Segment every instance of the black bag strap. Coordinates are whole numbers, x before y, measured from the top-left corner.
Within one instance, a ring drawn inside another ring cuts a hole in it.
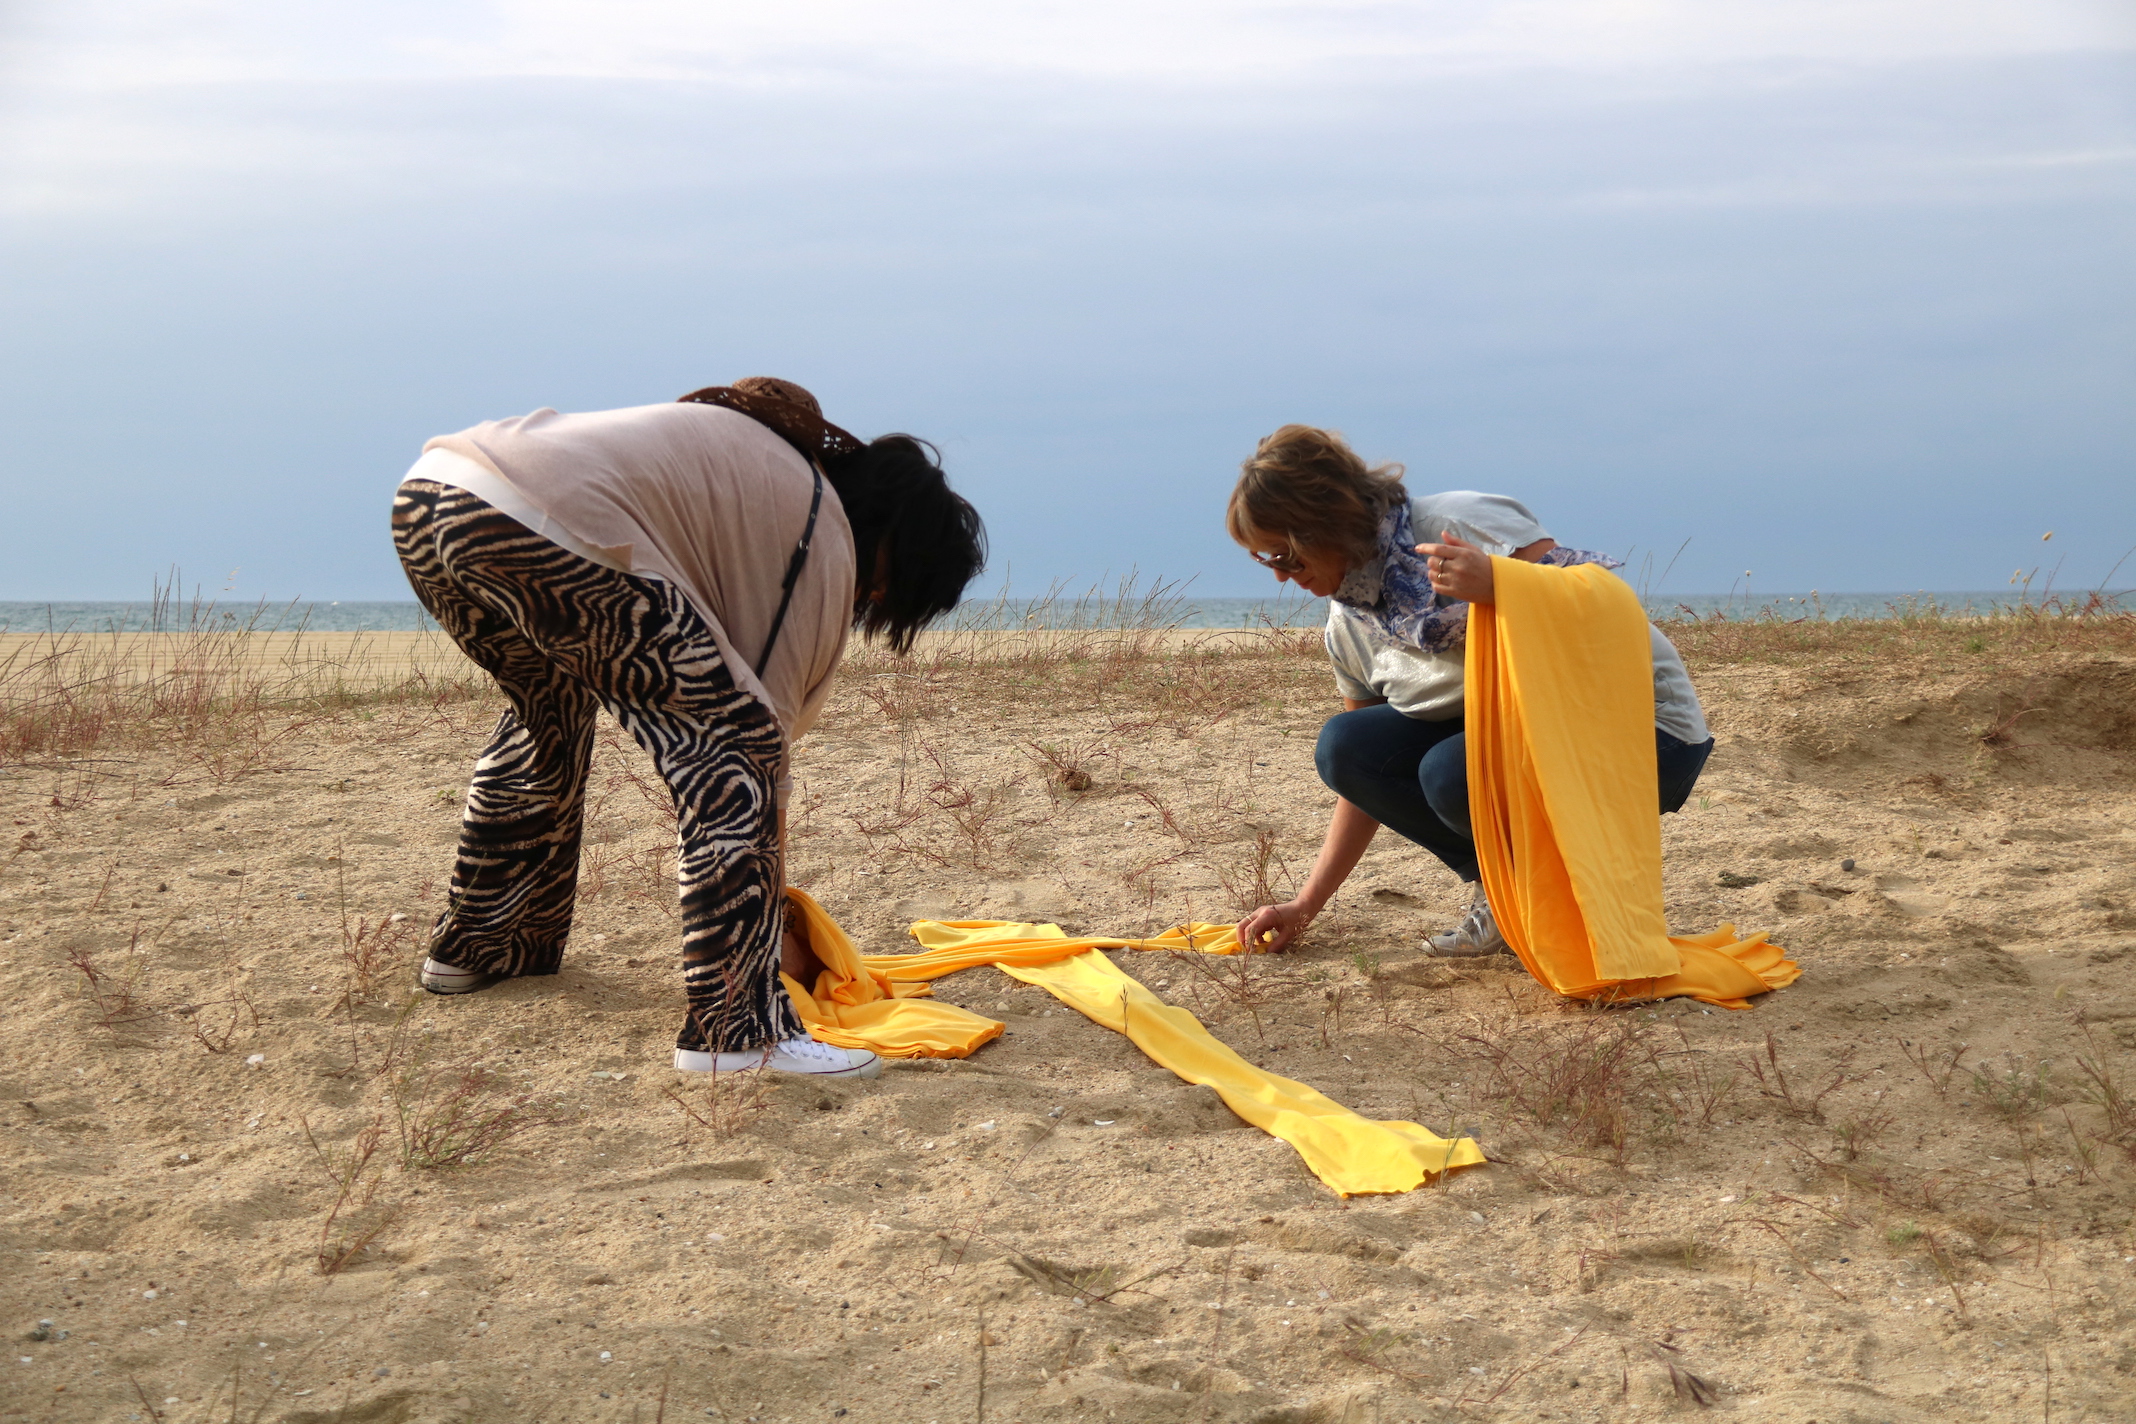
[[[754,670],[760,679],[769,662],[786,618],[795,588],[808,558],[820,508],[823,489],[823,475],[820,467],[811,461],[814,487],[811,505],[804,531],[793,552],[782,584],[782,597]]]

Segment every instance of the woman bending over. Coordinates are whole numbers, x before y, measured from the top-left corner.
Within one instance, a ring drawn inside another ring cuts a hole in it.
[[[578,415],[545,409],[433,439],[396,492],[392,525],[398,553],[419,600],[460,647],[495,678],[509,704],[472,773],[446,907],[434,927],[419,982],[433,993],[472,993],[512,977],[556,974],[571,930],[587,777],[597,712],[605,708],[651,757],[675,799],[686,1016],[675,1043],[677,1069],[730,1071],[761,1066],[788,1072],[875,1077],[877,1056],[813,1042],[778,979],[782,962],[805,980],[813,955],[785,930],[784,813],[792,746],[821,713],[850,628],[906,652],[921,626],[954,606],[985,560],[978,514],[948,487],[929,446],[900,434],[864,443],[825,421],[808,391],[775,378],[752,378],[668,403]]]
[[[1492,555],[1557,566],[1619,563],[1597,553],[1560,547],[1524,505],[1504,496],[1461,490],[1411,498],[1395,465],[1368,468],[1335,432],[1290,424],[1260,442],[1231,497],[1226,520],[1230,535],[1281,581],[1330,599],[1326,643],[1345,710],[1325,722],[1316,747],[1316,770],[1339,799],[1314,868],[1296,899],[1258,909],[1237,927],[1241,943],[1280,952],[1311,922],[1350,874],[1383,824],[1425,848],[1476,889],[1469,912],[1458,928],[1428,939],[1430,952],[1448,957],[1509,953],[1483,890],[1471,830],[1463,717],[1464,663],[1468,604],[1493,602]],[[1651,642],[1661,812],[1674,812],[1685,803],[1713,747],[1696,694],[1676,650],[1656,627]]]

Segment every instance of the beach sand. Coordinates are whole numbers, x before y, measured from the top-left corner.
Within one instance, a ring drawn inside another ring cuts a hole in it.
[[[0,770],[5,1185],[0,1190],[0,1320],[12,1336],[0,1420],[879,1421],[1630,1419],[1710,1411],[1750,1421],[2136,1418],[2136,659],[2079,647],[1965,658],[1904,647],[1752,657],[1686,647],[1720,744],[1691,805],[1664,823],[1671,927],[1768,929],[1804,966],[1801,982],[1735,1014],[1681,1001],[1604,1013],[1553,999],[1510,961],[1434,962],[1417,947],[1464,908],[1464,889],[1422,851],[1384,835],[1297,954],[1215,964],[1124,952],[1115,958],[1247,1056],[1367,1114],[1475,1134],[1493,1161],[1408,1195],[1337,1200],[1290,1151],[1039,991],[984,969],[939,982],[940,997],[1004,1019],[1009,1033],[964,1062],[895,1062],[876,1083],[686,1079],[666,1066],[680,1015],[670,816],[642,758],[606,728],[598,755],[576,934],[563,973],[450,1000],[410,992],[422,929],[438,911],[467,770],[498,709],[430,646],[376,639],[335,696],[56,751],[18,750]],[[1308,867],[1328,810],[1311,749],[1335,696],[1311,638],[1037,640],[1019,650],[939,639],[910,665],[861,655],[797,759],[791,869],[868,952],[898,952],[919,917],[1049,919],[1075,931],[1136,935],[1188,918],[1221,920]],[[217,667],[280,666],[293,686],[326,655],[237,645]],[[126,656],[159,676],[200,653],[175,646]],[[366,702],[359,684],[393,669],[402,691]]]

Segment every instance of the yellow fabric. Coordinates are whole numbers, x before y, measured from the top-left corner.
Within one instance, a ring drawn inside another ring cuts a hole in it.
[[[1472,606],[1466,653],[1466,736],[1472,822],[1484,885],[1502,933],[1532,975],[1560,994],[1575,998],[1639,999],[1687,996],[1732,1009],[1748,1009],[1748,998],[1796,981],[1801,969],[1760,932],[1739,941],[1731,924],[1695,938],[1668,935],[1663,908],[1650,640],[1646,616],[1629,586],[1599,566],[1544,567],[1501,557],[1493,559],[1496,604]]]
[[[899,972],[901,965],[927,956],[862,956],[837,923],[805,891],[787,889],[790,911],[800,916],[810,945],[824,966],[812,991],[782,972],[782,980],[812,1038],[840,1047],[869,1049],[886,1058],[964,1057],[1003,1032],[1004,1025],[953,1005],[933,1001],[927,981],[935,975]]]
[[[1102,1026],[1124,1034],[1156,1062],[1189,1082],[1213,1087],[1237,1116],[1292,1145],[1317,1177],[1343,1196],[1410,1191],[1448,1170],[1482,1163],[1485,1155],[1471,1138],[1445,1139],[1412,1122],[1367,1120],[1309,1087],[1259,1069],[1213,1038],[1191,1013],[1166,1003],[1106,959],[1103,950],[1120,948],[1229,954],[1239,950],[1232,926],[1189,923],[1150,939],[1070,938],[1056,925],[984,921],[920,922],[910,928],[925,950],[915,955],[861,956],[827,914],[804,892],[788,889],[789,901],[803,917],[824,970],[811,993],[787,976],[784,981],[813,1037],[842,1047],[867,1047],[886,1056],[964,1056],[1002,1032],[1003,1024],[927,998],[927,981],[966,968],[988,964],[1047,991]]]

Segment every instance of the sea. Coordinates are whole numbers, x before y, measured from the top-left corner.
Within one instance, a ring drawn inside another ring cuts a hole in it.
[[[263,631],[405,632],[435,630],[436,625],[416,601],[301,601],[244,605],[167,601],[106,601],[0,602],[0,633],[94,633],[242,628]],[[1326,618],[1326,600],[1298,598],[1199,598],[1159,594],[1146,598],[1052,598],[1028,601],[998,597],[968,602],[938,626],[973,628],[1077,628],[1139,626],[1203,629],[1318,626]],[[2046,603],[2040,594],[2008,589],[1994,591],[1689,595],[1650,595],[1645,602],[1656,621],[1718,618],[1778,621],[1893,618],[1929,614],[1988,615]],[[2101,593],[2116,608],[2136,607],[2136,589]],[[2081,604],[2088,595],[2056,596],[2057,602]]]

